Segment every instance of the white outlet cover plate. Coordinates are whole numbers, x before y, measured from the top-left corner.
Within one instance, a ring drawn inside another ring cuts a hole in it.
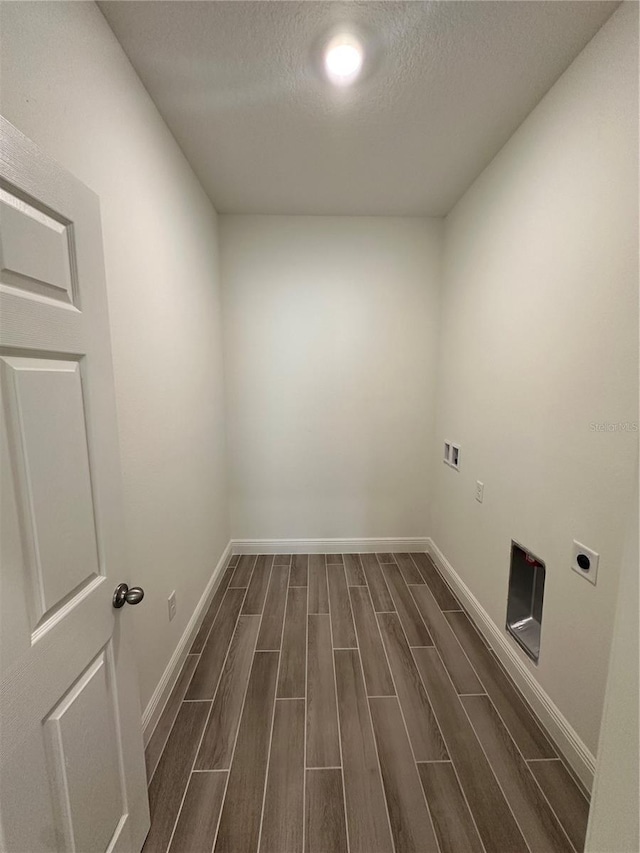
[[[594,585],[596,584],[599,559],[599,554],[574,539],[573,543],[571,569]],[[590,564],[588,570],[582,569],[578,563],[578,556],[582,554],[586,556],[589,560]]]

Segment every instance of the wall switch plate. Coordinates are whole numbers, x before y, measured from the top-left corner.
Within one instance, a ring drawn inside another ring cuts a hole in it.
[[[594,585],[596,584],[599,559],[599,554],[578,542],[574,540],[573,545],[571,569]]]
[[[169,596],[168,601],[168,607],[169,621],[172,621],[176,614],[176,593],[174,589]]]
[[[451,442],[445,440],[444,445],[443,460],[446,464],[451,465]]]
[[[475,498],[478,502],[483,503],[484,488],[484,484],[480,481],[476,481],[476,487]]]

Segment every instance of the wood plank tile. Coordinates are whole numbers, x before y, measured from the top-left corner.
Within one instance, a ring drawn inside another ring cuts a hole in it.
[[[526,853],[527,846],[468,719],[458,696],[435,649],[415,648],[413,654],[416,661],[441,730],[450,756],[454,764],[482,840],[486,848],[494,853]]]
[[[344,554],[344,560],[345,572],[348,586],[366,585],[366,580],[362,566],[360,555],[356,554]]]
[[[295,554],[292,557],[289,581],[289,586],[307,586],[308,582],[307,578],[308,574],[309,555]]]
[[[201,653],[216,617],[234,571],[234,566],[229,565],[225,571],[219,584],[212,598],[211,603],[205,615],[189,652],[191,654],[199,654]]]
[[[252,663],[254,650],[261,619],[258,615],[241,616],[231,642],[228,654],[196,761],[195,770],[220,770],[229,768]]]
[[[375,555],[376,554],[362,554],[361,557],[363,570],[369,589],[375,612],[383,612],[395,610],[395,606],[383,576],[381,567]]]
[[[344,800],[341,770],[337,769],[306,770],[306,824],[305,853],[348,853],[344,807]]]
[[[396,562],[400,569],[402,576],[407,584],[426,584],[421,574],[412,558],[412,555],[408,553],[400,553],[396,555]]]
[[[292,554],[279,554],[274,556],[274,565],[279,566],[283,565],[290,566],[291,562]]]
[[[274,565],[271,575],[270,583],[263,611],[262,621],[257,644],[257,650],[280,650],[281,645],[289,575],[289,566]]]
[[[555,750],[520,695],[478,634],[465,613],[447,613],[446,617],[460,643],[466,652],[479,678],[525,758],[552,758],[557,757]]]
[[[145,750],[145,759],[148,783],[152,778],[179,710],[186,691],[198,661],[198,655],[187,655],[181,671]]]
[[[290,701],[276,700],[276,704],[260,843],[260,853],[301,853],[303,840],[304,780],[304,745],[305,701],[301,699]]]
[[[438,604],[442,610],[451,610],[462,609],[460,604],[442,577],[429,556],[423,553],[416,553],[412,555],[415,562],[426,583],[431,590]]]
[[[485,853],[472,817],[459,785],[453,766],[450,762],[418,763],[418,770],[430,811],[441,853]]]
[[[463,633],[468,633],[469,639],[469,645],[472,647],[476,645],[490,653],[491,651],[489,643],[476,627],[466,611],[444,611],[443,614],[457,637],[459,632],[455,632],[454,626],[459,623],[464,629]],[[466,647],[461,641],[461,645],[466,649]]]
[[[288,591],[282,646],[279,678],[277,693],[278,698],[305,698],[305,690],[307,610],[307,587],[290,587]]]
[[[273,557],[268,555],[259,555],[257,559],[242,610],[244,615],[258,614],[262,613],[263,608],[268,588],[273,561]]]
[[[368,589],[364,587],[350,587],[349,591],[354,619],[368,696],[389,696],[395,694],[395,690],[385,656],[381,638],[378,628]]]
[[[229,588],[226,593],[208,639],[206,643],[186,694],[186,699],[213,699],[230,642],[233,635],[245,594],[245,589]]]
[[[369,699],[383,782],[396,853],[438,853],[438,847],[421,787],[397,699],[392,697]]]
[[[426,585],[411,587],[411,593],[423,618],[458,693],[484,693],[484,688],[480,682],[446,618],[440,609],[431,591]]]
[[[589,810],[588,802],[560,760],[531,761],[528,765],[538,782],[543,792],[568,835],[576,851],[580,853],[584,850]]]
[[[399,617],[406,634],[410,646],[433,646],[433,641],[421,617],[413,598],[398,566],[384,565],[383,573],[394,600]]]
[[[209,704],[204,702],[182,703],[171,733],[149,788],[149,801],[151,816],[151,827],[144,846],[144,853],[165,853],[172,833],[188,781],[196,751],[209,709]]]
[[[256,555],[241,555],[230,581],[229,587],[246,588],[249,584],[255,564],[257,559]]]
[[[329,554],[325,555],[326,565],[342,565],[344,561],[342,554]]]
[[[341,765],[334,673],[334,666],[329,615],[310,614],[308,618],[307,695],[307,723],[306,767],[335,767]]]
[[[350,853],[393,853],[393,848],[376,750],[358,652],[354,650],[338,650],[334,652],[336,673],[339,719],[343,751],[343,765],[347,822]]]
[[[240,554],[235,554],[237,555],[232,555],[229,561],[228,565],[232,567],[236,566],[240,558]]]
[[[380,563],[396,563],[396,555],[392,553],[377,553],[376,556]]]
[[[347,584],[343,564],[327,566],[327,571],[333,643],[334,648],[356,648],[357,644]]]
[[[480,741],[522,832],[531,850],[549,850],[560,853],[573,853],[573,848],[514,743],[487,696],[469,696],[461,698],[477,736]]]
[[[213,846],[225,790],[227,776],[227,772],[206,772],[204,773],[193,773],[190,778],[185,798],[170,848],[170,853],[184,853],[184,851],[210,851]]]
[[[434,715],[397,614],[393,613],[380,613],[377,617],[396,687],[397,693],[404,716],[416,761],[430,761],[446,759],[448,755]]]
[[[327,580],[327,572],[324,555],[309,555],[309,613],[329,613],[329,606]]]
[[[215,847],[216,853],[256,853],[258,843],[267,766],[279,655],[275,652],[257,652],[254,657],[246,698],[233,759]]]

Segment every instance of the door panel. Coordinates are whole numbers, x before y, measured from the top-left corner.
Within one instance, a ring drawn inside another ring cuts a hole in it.
[[[122,548],[123,525],[112,369],[98,199],[92,192],[47,157],[8,123],[0,118],[0,393],[0,678],[0,845],[11,853],[63,851],[78,853],[139,852],[149,825],[138,688],[129,648],[129,626],[136,608],[112,609],[112,594],[118,582],[136,583],[127,570]]]
[[[99,574],[98,555],[80,369],[79,362],[46,359],[0,357],[3,387],[10,421],[8,425],[11,455],[19,488],[25,538],[31,564],[29,568],[34,628],[41,625],[72,594]]]
[[[74,259],[71,254],[72,242],[72,233],[66,223],[57,220],[44,211],[33,206],[4,189],[0,189],[0,216],[3,226],[0,242],[0,268],[4,283],[68,303],[73,303],[72,270]],[[37,244],[38,252],[32,251]]]
[[[83,851],[92,849],[106,850],[118,827],[123,810],[119,763],[117,753],[113,746],[116,742],[115,711],[116,705],[111,684],[114,674],[108,671],[107,653],[104,649],[45,720],[44,727],[52,773],[57,783],[54,787],[59,837],[64,838],[67,848]],[[93,772],[94,768],[100,768],[100,773]]]

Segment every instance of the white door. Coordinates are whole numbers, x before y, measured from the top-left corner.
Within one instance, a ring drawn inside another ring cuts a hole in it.
[[[127,580],[123,555],[123,531],[113,381],[98,198],[0,117],[0,377],[2,396],[0,416],[0,677],[0,847],[13,853],[139,851],[150,826],[137,684],[126,641],[127,622],[137,615],[130,603],[117,610],[111,605],[116,585]]]

